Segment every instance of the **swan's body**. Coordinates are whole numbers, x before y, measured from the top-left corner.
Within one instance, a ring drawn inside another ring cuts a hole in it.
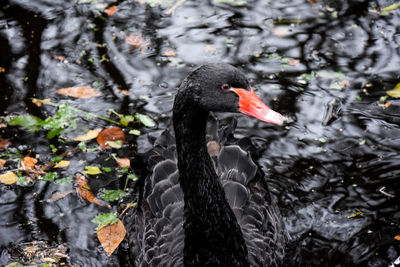
[[[154,147],[152,159],[157,158],[152,175],[145,181],[143,201],[133,217],[129,241],[131,257],[136,266],[279,266],[283,258],[286,235],[278,209],[271,199],[264,179],[249,155],[237,145],[223,146],[213,162],[209,155],[207,148],[206,129],[209,111],[222,111],[247,113],[260,119],[281,124],[281,116],[271,110],[263,110],[259,112],[244,106],[250,104],[243,100],[247,95],[260,106],[252,91],[244,91],[250,88],[242,73],[228,64],[203,65],[192,73],[183,81],[175,98],[173,113],[176,147],[171,141],[172,137],[166,132]],[[224,140],[213,140],[219,142]]]

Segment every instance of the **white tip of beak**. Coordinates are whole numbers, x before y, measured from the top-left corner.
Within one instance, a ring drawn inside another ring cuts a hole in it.
[[[277,125],[282,125],[284,121],[284,117],[279,113],[272,110],[269,110],[264,118],[265,121],[270,123],[279,124]]]

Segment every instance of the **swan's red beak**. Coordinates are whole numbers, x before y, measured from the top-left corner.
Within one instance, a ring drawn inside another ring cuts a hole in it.
[[[274,111],[264,104],[260,98],[254,92],[252,87],[250,91],[240,88],[231,88],[230,90],[236,93],[239,97],[239,111],[246,115],[251,116],[263,121],[275,124],[282,125],[284,120],[283,116],[277,112]]]

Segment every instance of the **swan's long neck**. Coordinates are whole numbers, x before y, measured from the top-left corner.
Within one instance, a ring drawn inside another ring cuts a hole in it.
[[[183,191],[185,204],[184,213],[185,217],[184,226],[185,235],[184,256],[185,266],[248,266],[247,255],[247,248],[242,233],[235,216],[226,199],[224,191],[214,168],[210,157],[207,152],[205,134],[208,112],[200,108],[183,92],[179,92],[175,99],[173,117],[178,157],[178,164],[180,179],[180,184]]]

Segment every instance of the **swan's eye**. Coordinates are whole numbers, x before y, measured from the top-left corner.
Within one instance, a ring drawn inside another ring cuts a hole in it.
[[[225,85],[221,85],[223,86],[221,87],[223,91],[229,91],[231,88],[232,87],[228,84],[223,84]]]

